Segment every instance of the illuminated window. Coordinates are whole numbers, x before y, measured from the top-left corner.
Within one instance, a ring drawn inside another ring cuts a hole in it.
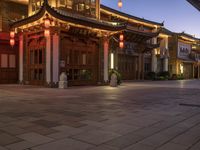
[[[32,5],[32,11],[33,13],[37,13],[37,12],[41,7],[43,3],[43,0],[33,0]]]

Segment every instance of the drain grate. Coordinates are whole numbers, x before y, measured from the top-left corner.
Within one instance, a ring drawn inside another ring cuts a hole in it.
[[[183,103],[178,104],[182,106],[193,107],[199,107],[200,109],[200,105],[196,104],[191,104]]]

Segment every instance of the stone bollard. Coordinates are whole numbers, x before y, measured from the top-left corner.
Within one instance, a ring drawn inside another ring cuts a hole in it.
[[[117,87],[118,85],[117,80],[117,76],[114,72],[111,76],[110,85],[112,87]]]
[[[60,76],[59,87],[61,89],[66,89],[68,86],[67,76],[65,72],[62,72]]]

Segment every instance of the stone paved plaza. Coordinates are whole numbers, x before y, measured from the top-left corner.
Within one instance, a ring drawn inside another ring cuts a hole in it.
[[[91,87],[73,87],[65,90],[26,86],[12,85],[0,85],[0,150],[93,150],[200,150],[200,80],[189,80],[187,81],[165,81],[143,82],[123,83],[119,88],[112,88],[107,86]]]

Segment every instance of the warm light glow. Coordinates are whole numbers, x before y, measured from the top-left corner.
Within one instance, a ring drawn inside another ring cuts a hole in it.
[[[114,69],[114,55],[115,54],[111,53],[111,69]]]
[[[119,0],[118,3],[118,7],[121,8],[122,8],[123,4],[121,0]]]
[[[183,64],[180,64],[180,69],[182,75],[183,73],[184,68],[183,70]]]
[[[15,36],[15,32],[14,31],[10,31],[10,38],[14,38]]]
[[[121,41],[119,42],[119,46],[121,49],[124,48],[124,43],[125,42]]]
[[[44,31],[44,35],[45,37],[49,37],[50,35],[50,30],[49,29],[45,29]]]
[[[124,35],[122,34],[120,34],[120,41],[123,41],[124,39]]]
[[[10,39],[10,45],[13,47],[15,44],[15,40],[14,39]]]
[[[44,24],[45,28],[49,28],[50,26],[50,20],[49,19],[45,19]]]

